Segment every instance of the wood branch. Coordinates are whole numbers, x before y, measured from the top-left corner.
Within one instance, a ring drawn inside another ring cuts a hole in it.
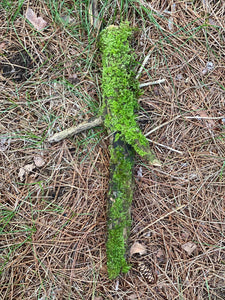
[[[149,162],[156,165],[160,165],[160,163],[150,149],[148,141],[142,133],[136,122],[136,117],[134,112],[138,107],[138,103],[137,98],[140,93],[139,88],[139,84],[134,75],[135,58],[129,44],[129,38],[131,37],[132,31],[126,22],[118,26],[110,26],[103,30],[101,34],[100,44],[102,52],[102,66],[103,64],[102,81],[103,111],[106,112],[104,124],[108,131],[114,137],[111,139],[110,156],[110,173],[109,190],[107,199],[108,223],[108,232],[106,248],[108,275],[110,279],[116,278],[121,272],[126,273],[130,267],[126,260],[128,238],[131,226],[131,218],[130,213],[133,194],[133,157],[135,151],[142,156],[148,158]]]
[[[89,21],[91,25],[94,28],[98,30],[100,29],[101,23],[100,16],[97,8],[98,6],[98,0],[91,0],[89,6],[88,14],[89,18]]]
[[[89,120],[78,125],[67,129],[55,134],[48,139],[48,142],[52,143],[61,141],[62,140],[89,129],[99,126],[103,124],[103,118],[101,115],[100,117],[94,118],[89,119]]]
[[[104,120],[103,116],[99,116],[101,117],[92,118],[87,121],[77,125],[78,126],[73,126],[69,128],[55,134],[48,139],[48,142],[52,143],[61,141],[62,140],[70,137],[86,130],[93,128],[97,126],[100,126],[104,124]],[[151,85],[159,84],[165,82],[165,79],[159,79],[159,80],[152,82],[143,83],[139,85],[139,89],[140,88]],[[161,165],[159,161],[154,159],[153,158],[152,164],[157,166]]]
[[[155,80],[157,81],[143,83],[139,85],[140,88],[152,85],[160,84],[165,82],[167,80],[165,79],[158,79],[160,80]]]
[[[130,267],[126,260],[127,242],[129,237],[132,220],[131,219],[131,206],[133,198],[133,189],[134,185],[133,178],[133,160],[135,152],[132,147],[120,139],[115,142],[115,134],[110,150],[110,173],[109,188],[107,200],[107,210],[108,228],[106,250],[107,248],[107,266],[109,278],[112,279],[116,278],[120,272],[126,273]]]

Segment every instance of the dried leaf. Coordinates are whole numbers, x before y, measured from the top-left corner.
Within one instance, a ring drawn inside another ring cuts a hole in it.
[[[213,70],[214,69],[214,65],[213,62],[210,61],[206,63],[206,67],[202,70],[202,74],[205,75],[209,72]]]
[[[164,263],[165,261],[165,255],[164,251],[160,248],[157,252],[156,255],[156,257],[159,263]]]
[[[37,17],[37,16],[34,11],[30,8],[28,8],[26,13],[26,17],[35,28],[35,29],[39,30],[39,31],[44,29],[47,25],[47,22],[41,17]]]
[[[62,15],[61,18],[63,22],[67,24],[72,24],[70,23],[75,22],[75,19],[70,17],[69,15]]]
[[[45,161],[44,161],[43,157],[39,156],[35,156],[34,158],[34,162],[37,167],[43,167],[45,165]]]
[[[25,177],[25,175],[27,175],[35,169],[35,165],[33,163],[31,164],[25,165],[25,166],[20,168],[18,175],[18,176],[21,182],[22,181],[23,181]]]
[[[27,179],[27,182],[28,184],[35,183],[38,176],[38,173],[34,173],[30,175],[29,175]]]
[[[180,73],[176,75],[175,79],[178,81],[184,80],[183,79],[183,75]]]
[[[4,151],[8,149],[6,148],[9,148],[11,141],[11,139],[3,138],[0,140],[0,151]]]
[[[70,82],[74,84],[79,82],[79,80],[77,74],[71,74],[68,79],[69,79]]]
[[[137,176],[139,177],[143,177],[142,168],[141,166],[140,166],[137,172]]]
[[[6,42],[1,42],[0,45],[0,53],[4,52],[1,50],[4,50],[6,47]]]
[[[146,246],[141,244],[137,242],[135,242],[131,247],[130,252],[130,256],[132,256],[132,255],[137,253],[141,255],[143,255],[147,253],[147,251]]]
[[[35,170],[35,166],[32,162],[32,164],[28,164],[23,167],[26,172],[32,172],[33,170],[34,168]]]
[[[181,246],[182,249],[186,251],[188,255],[191,255],[193,252],[197,247],[197,245],[191,242],[188,242]]]
[[[183,230],[183,233],[182,231],[181,236],[182,238],[187,240],[190,236],[190,232],[187,230]],[[197,176],[198,175],[194,176],[197,177]],[[191,175],[192,175],[192,174],[191,173]],[[193,173],[193,175],[194,175],[194,174]]]
[[[138,299],[138,296],[136,294],[133,294],[129,295],[127,299],[130,300],[134,300]]]
[[[208,71],[212,71],[214,69],[214,65],[213,62],[209,62],[211,61],[207,62],[206,67]]]
[[[24,180],[24,175],[26,174],[26,170],[25,172],[24,168],[20,168],[18,175],[18,176],[21,182],[22,181]]]
[[[168,21],[168,27],[169,31],[173,31],[173,26],[174,20],[173,22],[173,17],[170,17]]]

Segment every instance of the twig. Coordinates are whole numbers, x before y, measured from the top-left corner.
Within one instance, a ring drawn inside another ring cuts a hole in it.
[[[199,116],[183,116],[183,118],[188,119],[195,119],[202,120],[200,119],[211,120],[219,120],[225,118],[222,116],[218,117],[214,117],[206,116],[207,117]]]
[[[184,204],[180,206],[173,209],[169,212],[163,215],[159,218],[153,222],[147,225],[146,227],[139,231],[139,235],[141,233],[156,223],[169,216],[175,212],[176,212],[181,209],[183,209],[186,205]]]
[[[103,117],[97,117],[99,118],[92,119],[82,123],[76,126],[71,127],[53,135],[53,136],[48,139],[48,142],[52,143],[54,142],[58,142],[73,135],[77,134],[81,132],[103,124]],[[160,79],[158,80],[153,82],[149,82],[145,83],[139,85],[140,88],[151,85],[159,84],[165,82],[165,79]],[[145,136],[147,136],[154,131],[163,126],[167,124],[168,122],[163,124],[146,134]],[[172,149],[171,149],[171,150],[175,151]]]
[[[81,132],[103,124],[103,117],[99,117],[97,118],[88,120],[87,122],[84,122],[76,126],[71,127],[53,135],[53,136],[48,139],[48,142],[52,143],[61,141],[61,140],[69,137],[79,133]],[[159,84],[165,82],[165,79],[160,79],[158,80],[153,82],[149,82],[145,83],[139,85],[140,88],[151,85]],[[160,127],[166,125],[166,123],[162,125],[154,130],[154,131]],[[153,132],[153,130],[145,135],[146,136]],[[177,152],[177,151],[171,148],[169,149]],[[140,72],[142,71],[140,67],[139,73]],[[164,146],[162,145],[160,144],[160,146]],[[137,78],[138,74],[136,77]]]
[[[103,117],[101,116],[97,118],[93,118],[76,126],[71,127],[67,129],[55,134],[47,140],[51,143],[56,142],[69,137],[73,135],[77,134],[81,132],[103,124]]]
[[[97,8],[98,4],[98,0],[91,0],[90,2],[88,14],[89,15],[89,19],[91,26],[94,26],[92,27],[99,30],[101,25],[101,21],[99,19],[99,14]]]
[[[154,46],[149,52],[145,58],[136,76],[136,78],[137,80],[140,76],[144,68],[152,53],[154,49]]]
[[[159,11],[154,8],[153,8],[151,4],[145,1],[141,0],[139,0],[139,3],[143,5],[144,7],[148,7],[150,10],[154,11],[157,15],[162,16],[164,15]]]
[[[146,139],[149,141],[157,145],[165,148],[170,150],[174,152],[176,152],[180,154],[182,154],[184,153],[180,151],[167,146],[154,141],[150,139]]]
[[[141,83],[139,86],[140,88],[145,87],[150,85],[154,85],[163,83],[167,80],[165,79],[161,79],[151,82]]]
[[[146,132],[145,137],[149,136],[149,135],[162,127],[168,124],[181,117],[181,115],[179,115],[177,116],[173,119],[166,122],[156,127],[147,133]]]

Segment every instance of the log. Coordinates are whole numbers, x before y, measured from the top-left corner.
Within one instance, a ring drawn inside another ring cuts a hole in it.
[[[129,41],[132,35],[132,30],[126,22],[117,27],[112,25],[101,31],[100,42],[100,49],[102,52],[102,91],[103,103],[101,115],[104,114],[104,124],[111,136],[110,157],[110,178],[108,195],[107,200],[108,222],[108,228],[106,248],[108,275],[110,279],[116,278],[121,272],[126,273],[130,267],[126,260],[127,252],[127,246],[131,225],[131,205],[133,197],[133,159],[135,151],[140,155],[147,158],[151,164],[158,165],[160,164],[151,151],[147,140],[136,123],[135,111],[139,108],[137,99],[140,94],[139,84],[135,77],[135,58],[134,53],[130,47]]]
[[[110,279],[116,278],[119,274],[128,272],[130,266],[126,259],[128,240],[131,227],[131,207],[133,196],[133,163],[135,152],[147,159],[150,164],[158,166],[161,165],[150,149],[147,139],[142,133],[136,121],[135,113],[138,109],[138,103],[137,99],[140,94],[140,86],[135,76],[135,56],[130,46],[129,42],[132,36],[133,30],[126,21],[119,26],[110,26],[101,31],[99,45],[102,52],[102,92],[103,104],[98,116],[74,127],[69,128],[50,137],[48,141],[52,143],[57,142],[65,138],[104,123],[110,138],[110,171],[109,188],[107,198],[107,238],[106,247],[108,275]]]

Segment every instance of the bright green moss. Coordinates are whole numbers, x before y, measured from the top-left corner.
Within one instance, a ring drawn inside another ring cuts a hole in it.
[[[134,54],[130,47],[129,40],[132,34],[132,30],[127,23],[122,23],[120,27],[114,26],[110,26],[101,32],[101,42],[100,42],[102,53],[103,72],[102,77],[103,105],[103,111],[106,111],[105,126],[112,132],[117,132],[117,139],[122,139],[129,144],[142,156],[146,155],[149,152],[142,149],[147,148],[148,143],[145,137],[136,123],[134,111],[138,108],[137,96],[140,95],[139,84],[135,77],[134,71],[135,63],[135,59]]]

